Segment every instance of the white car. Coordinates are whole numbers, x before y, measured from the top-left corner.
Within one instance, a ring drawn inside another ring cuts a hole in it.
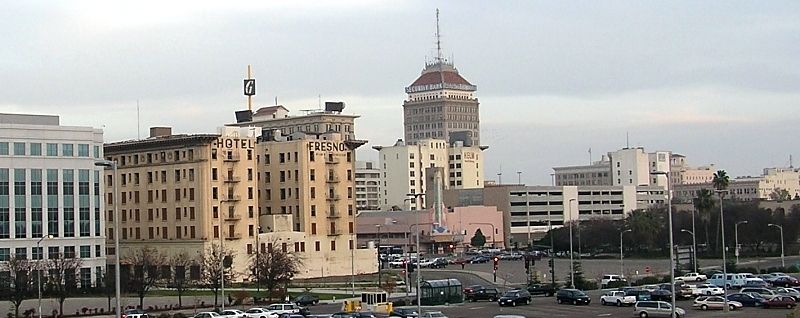
[[[701,296],[696,299],[691,307],[697,308],[702,310],[717,309],[725,309],[725,301],[723,297],[717,296]],[[727,301],[730,310],[733,311],[739,309],[743,307],[742,303],[735,301]]]
[[[389,262],[389,266],[392,268],[402,268],[407,261],[403,258],[399,258]]]
[[[693,281],[696,282],[704,281],[708,279],[706,275],[701,274],[693,272],[692,273],[688,273],[680,277],[676,277],[675,279],[677,280],[681,280],[685,282]]]
[[[430,267],[434,262],[434,260],[432,259],[421,259],[419,263],[419,266],[422,267]]]
[[[608,288],[606,287],[610,282],[619,281],[624,281],[624,279],[621,275],[611,274],[604,274],[601,280],[601,288]]]
[[[712,284],[698,284],[696,288],[692,290],[692,294],[695,296],[705,295],[706,296],[721,296],[725,294],[723,288],[717,286]]]
[[[251,308],[245,311],[245,315],[246,314],[248,318],[278,318],[279,314],[270,311],[264,308],[260,308],[256,307],[257,308]]]
[[[636,296],[626,296],[625,291],[609,291],[601,296],[601,305],[614,305],[618,306],[627,305],[633,305],[637,302]]]
[[[221,315],[215,312],[201,312],[192,317],[195,318],[220,318],[221,316]]]
[[[283,303],[279,304],[272,304],[265,308],[267,310],[275,313],[279,315],[286,314],[296,314],[300,313],[300,308],[298,305],[290,303]]]
[[[442,313],[443,312],[437,311],[433,311],[431,312],[426,312],[421,315],[420,318],[449,318]]]
[[[234,309],[228,309],[223,311],[219,314],[220,318],[248,318],[247,314],[240,310]]]

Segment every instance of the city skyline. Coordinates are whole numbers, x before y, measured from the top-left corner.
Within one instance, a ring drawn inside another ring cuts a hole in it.
[[[51,2],[9,3],[0,15],[0,35],[8,39],[0,54],[4,69],[0,94],[2,112],[61,115],[62,125],[103,127],[107,142],[137,138],[136,103],[141,104],[141,138],[150,126],[173,126],[176,133],[204,133],[234,121],[233,111],[247,108],[240,86],[247,64],[252,64],[258,84],[255,107],[274,105],[275,98],[297,116],[320,101],[345,101],[345,112],[358,114],[356,135],[374,145],[389,145],[403,136],[403,89],[419,76],[426,60],[434,57],[434,9],[440,8],[444,51],[463,75],[477,86],[481,109],[482,143],[491,147],[484,154],[487,180],[502,171],[505,182],[516,182],[519,170],[525,183],[550,184],[551,167],[589,163],[588,148],[599,161],[600,155],[626,146],[626,134],[630,135],[630,146],[642,146],[649,151],[668,150],[686,155],[693,166],[713,163],[733,176],[759,174],[762,168],[788,165],[800,128],[796,128],[800,63],[794,58],[800,50],[798,4],[791,2],[727,6],[727,2],[644,4],[626,2],[573,4],[512,2],[488,5],[478,2],[416,2],[348,1],[335,4],[260,2],[239,6],[200,2],[191,7],[151,3]],[[364,146],[359,159],[377,160],[377,153]]]

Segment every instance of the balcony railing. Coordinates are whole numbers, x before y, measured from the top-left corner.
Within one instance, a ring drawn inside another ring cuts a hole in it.
[[[234,233],[234,234],[229,235],[224,238],[227,240],[238,240],[242,238],[242,235],[238,233]]]
[[[228,177],[223,177],[223,182],[230,183],[240,182],[240,178],[235,176],[226,176]]]
[[[326,182],[331,183],[336,183],[340,182],[340,179],[335,175],[330,175],[326,180]]]
[[[222,201],[240,201],[240,196],[238,195],[223,195],[221,198]]]
[[[325,162],[327,164],[335,164],[339,163],[339,159],[335,157],[326,157]]]
[[[337,201],[341,199],[342,198],[338,195],[329,195],[325,198],[329,201]]]
[[[329,230],[328,232],[328,236],[337,236],[342,235],[342,231],[337,229],[333,230]]]
[[[230,162],[235,162],[240,160],[240,157],[238,153],[231,153],[230,155],[226,154],[222,154],[223,161]]]
[[[333,211],[335,212],[330,212],[327,216],[327,218],[339,218],[341,217],[340,213]]]
[[[228,221],[237,221],[241,219],[241,217],[239,214],[235,213],[228,213],[227,215],[226,213],[225,220]]]

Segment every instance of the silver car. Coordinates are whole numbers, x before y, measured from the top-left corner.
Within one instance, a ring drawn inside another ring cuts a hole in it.
[[[634,306],[634,316],[643,318],[652,317],[671,317],[672,307],[670,303],[662,301],[638,301]],[[685,311],[679,307],[675,309],[676,318],[685,317]]]

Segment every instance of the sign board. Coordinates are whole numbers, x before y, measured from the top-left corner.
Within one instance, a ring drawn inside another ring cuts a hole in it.
[[[244,86],[243,84],[244,91],[244,95],[248,96],[252,96],[256,94],[256,92],[255,79],[244,79]]]

